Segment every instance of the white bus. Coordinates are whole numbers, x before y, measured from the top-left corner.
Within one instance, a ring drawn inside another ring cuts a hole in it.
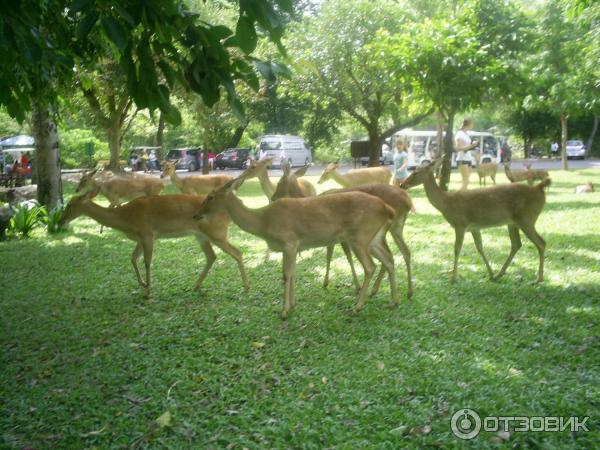
[[[260,140],[258,147],[259,154],[257,158],[273,158],[273,166],[280,167],[287,161],[293,167],[306,165],[312,163],[312,156],[310,151],[306,146],[304,140],[300,137],[288,135],[265,135]]]
[[[404,129],[392,135],[392,147],[395,148],[395,142],[399,139],[403,139],[407,142],[408,166],[411,168],[427,163],[433,160],[438,153],[437,134],[436,130],[426,130],[422,131],[409,129]],[[478,141],[479,145],[478,149],[471,150],[471,164],[474,168],[477,164],[475,153],[481,155],[481,163],[501,162],[500,143],[493,134],[486,132],[469,131],[469,134],[473,139]],[[453,153],[452,162],[452,167],[456,167],[455,156]]]

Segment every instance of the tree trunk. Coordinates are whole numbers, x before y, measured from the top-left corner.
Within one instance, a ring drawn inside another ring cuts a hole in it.
[[[109,145],[110,155],[110,160],[109,164],[108,169],[114,171],[120,171],[120,138],[121,128],[118,123],[118,121],[112,121],[111,125],[106,131]]]
[[[525,135],[523,136],[524,150],[524,157],[525,159],[529,158],[531,154],[531,150],[532,140],[529,136]]]
[[[164,138],[165,120],[162,111],[160,113],[158,127],[155,142],[155,146],[160,147],[157,152],[157,159],[162,163],[164,159]]]
[[[454,151],[453,126],[455,114],[454,112],[449,112],[446,127],[446,133],[443,142],[444,143],[443,152],[444,157],[439,179],[440,188],[446,191],[448,190],[448,185],[450,180],[452,155]]]
[[[247,121],[245,124],[237,127],[230,141],[228,149],[229,148],[236,148],[238,145],[249,123]]]
[[[205,130],[203,142],[202,163],[202,173],[204,174],[208,174],[210,169],[208,163],[208,134],[206,130]]]
[[[568,170],[568,163],[566,147],[567,140],[568,136],[567,127],[568,117],[565,113],[561,113],[560,117],[561,129],[561,136],[562,170]]]
[[[436,151],[433,157],[436,158],[442,155],[444,130],[443,131],[444,125],[444,117],[442,112],[438,110],[437,114],[437,123],[436,146]]]
[[[589,157],[591,153],[596,133],[600,124],[600,117],[596,115],[594,115],[593,124],[592,129],[586,144],[586,157]]]
[[[51,111],[51,107],[37,103],[33,104],[32,119],[32,129],[36,143],[35,160],[34,160],[37,182],[37,197],[40,204],[46,205],[48,209],[54,208],[58,203],[62,203],[62,188],[59,155],[59,144],[58,140],[57,127],[52,117]]]
[[[369,167],[376,167],[380,166],[380,158],[382,143],[382,139],[377,130],[375,129],[368,130],[369,138]]]

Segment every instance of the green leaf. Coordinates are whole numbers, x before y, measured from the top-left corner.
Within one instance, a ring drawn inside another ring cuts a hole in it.
[[[166,412],[156,419],[155,421],[160,428],[170,427],[171,423],[171,413],[167,410]]]
[[[223,25],[219,25],[217,26],[213,26],[210,28],[210,32],[213,36],[215,39],[220,40],[225,39],[233,35],[233,33],[231,29]]]
[[[255,50],[257,43],[257,37],[255,28],[252,20],[245,16],[241,16],[237,22],[236,31],[236,35],[239,46],[246,54],[250,54]]]
[[[71,10],[75,13],[80,11],[84,8],[89,4],[90,4],[92,0],[74,0],[71,6]]]
[[[127,47],[129,41],[127,32],[120,23],[111,17],[106,17],[101,19],[102,24],[108,36],[122,53]]]
[[[94,11],[83,18],[78,24],[77,29],[76,35],[78,40],[84,40],[88,35],[92,28],[98,20],[99,14],[95,11]]]

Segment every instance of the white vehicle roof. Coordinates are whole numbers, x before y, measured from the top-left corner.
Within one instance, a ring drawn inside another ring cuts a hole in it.
[[[35,151],[35,148],[31,147],[23,147],[19,148],[12,148],[2,149],[1,152],[6,153],[12,153],[19,154],[25,152],[31,152]]]

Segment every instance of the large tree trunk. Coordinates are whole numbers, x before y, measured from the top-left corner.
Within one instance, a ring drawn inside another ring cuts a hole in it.
[[[237,127],[230,141],[228,149],[229,148],[236,148],[238,145],[249,123],[250,122],[247,122],[243,125],[241,125]]]
[[[160,112],[158,127],[155,142],[156,147],[160,147],[157,152],[157,159],[162,163],[164,159],[164,137],[165,121],[164,116],[162,112]]]
[[[442,112],[438,111],[436,115],[437,116],[437,120],[436,147],[436,151],[434,155],[432,155],[435,159],[442,155],[444,130],[444,117]]]
[[[530,157],[531,153],[532,140],[530,136],[526,135],[523,135],[524,151],[524,158],[526,159]]]
[[[568,135],[567,126],[568,118],[565,113],[561,113],[560,118],[561,127],[561,131],[562,165],[562,170],[568,170],[568,163],[566,147]]]
[[[444,157],[439,179],[440,188],[446,191],[448,190],[448,185],[450,180],[452,155],[454,151],[453,126],[455,114],[454,112],[449,112],[446,127],[446,133],[443,142],[443,153]]]
[[[54,208],[58,203],[62,203],[62,190],[59,155],[59,145],[58,140],[57,127],[52,117],[52,112],[49,106],[36,103],[33,105],[32,118],[32,129],[36,143],[35,160],[34,160],[37,182],[37,197],[40,204],[46,205],[48,209]]]
[[[110,160],[109,164],[108,169],[114,171],[120,171],[120,140],[121,128],[116,120],[113,120],[111,126],[106,129],[109,146],[110,154]]]
[[[208,174],[210,170],[208,163],[208,143],[209,145],[208,137],[208,133],[206,129],[205,129],[203,142],[202,163],[202,173],[204,174]]]
[[[596,115],[594,115],[592,130],[591,131],[588,139],[586,145],[586,157],[590,155],[592,150],[595,137],[596,134],[600,124],[600,117]]]

